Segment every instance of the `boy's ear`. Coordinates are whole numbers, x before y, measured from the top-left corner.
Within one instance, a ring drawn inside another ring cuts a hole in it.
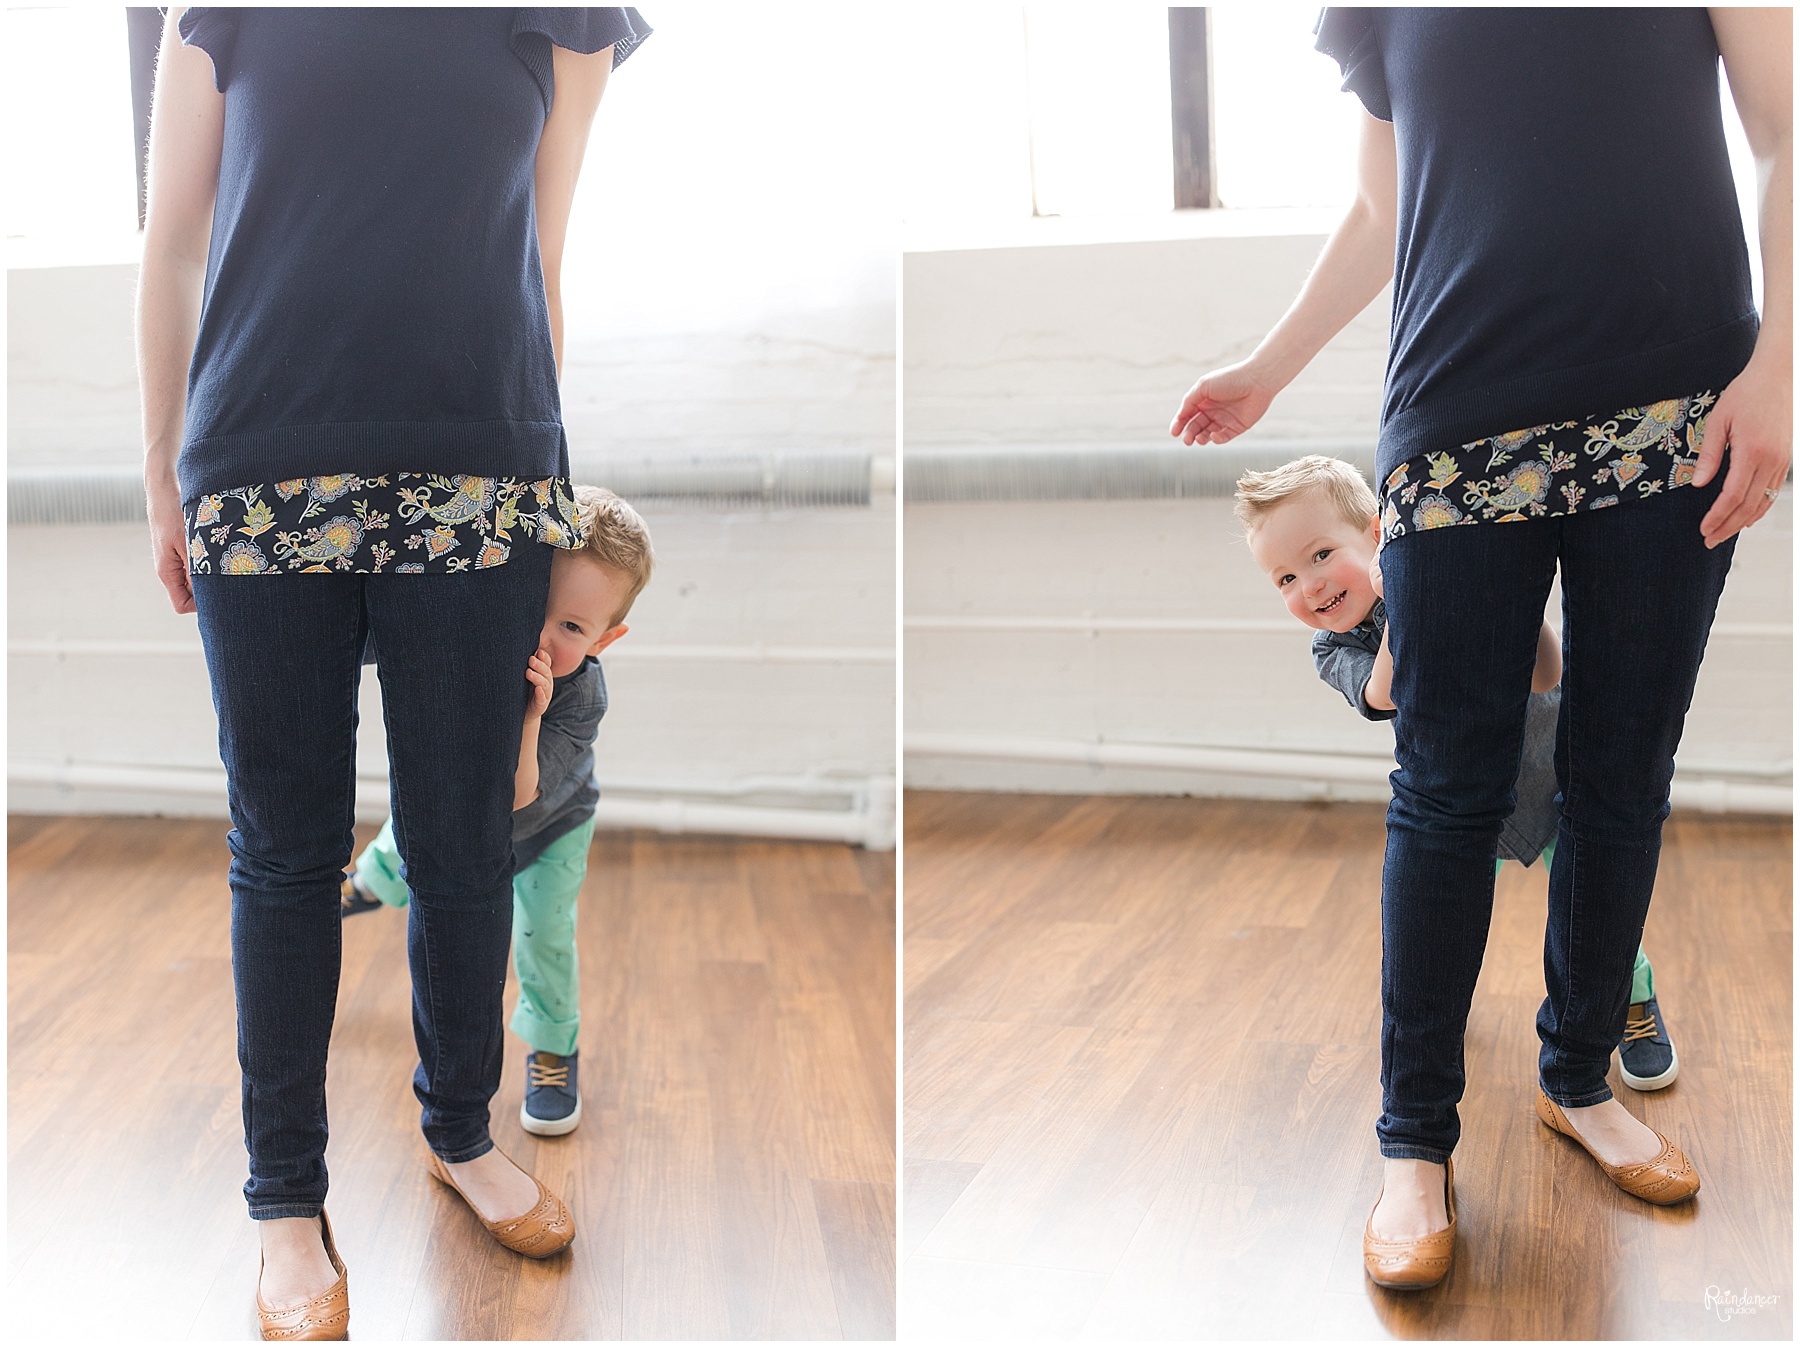
[[[1381,517],[1379,513],[1371,517],[1368,529],[1371,538],[1378,546],[1381,540]]]
[[[597,656],[609,646],[627,634],[629,628],[624,624],[617,624],[601,634],[587,651],[589,656]]]

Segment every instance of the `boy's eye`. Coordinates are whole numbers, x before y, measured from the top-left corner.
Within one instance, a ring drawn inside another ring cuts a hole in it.
[[[565,621],[562,625],[567,630],[577,635],[585,635],[579,625],[572,621]]]
[[[1315,562],[1322,562],[1328,558],[1332,550],[1329,548],[1324,548],[1315,553],[1314,558]]]
[[[1279,588],[1291,583],[1296,578],[1292,573],[1282,575],[1276,582]]]

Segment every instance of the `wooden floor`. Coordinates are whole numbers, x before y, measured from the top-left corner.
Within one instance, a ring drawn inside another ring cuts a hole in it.
[[[1613,1084],[1630,1109],[1687,1147],[1705,1184],[1694,1204],[1656,1210],[1617,1191],[1572,1144],[1545,1131],[1533,1115],[1545,872],[1507,865],[1468,1036],[1469,1079],[1457,1165],[1461,1233],[1453,1276],[1429,1293],[1386,1294],[1364,1280],[1359,1237],[1380,1182],[1373,1124],[1379,1108],[1379,877],[1384,830],[1380,808],[1144,798],[911,794],[906,802],[904,1334],[909,1338],[1789,1338],[1792,1334],[1791,830],[1786,822],[1678,815],[1670,821],[1646,943],[1683,1067],[1675,1086],[1644,1096]],[[1705,1301],[1707,1290],[1777,1299],[1739,1317]]]
[[[607,834],[597,836],[581,912],[584,1122],[566,1139],[533,1139],[518,1127],[524,1048],[508,1034],[505,1081],[495,1103],[495,1141],[569,1201],[581,1235],[569,1254],[536,1264],[499,1249],[457,1200],[427,1178],[410,1082],[414,1053],[402,916],[385,909],[349,920],[331,1066],[331,1215],[351,1279],[354,1336],[366,1339],[889,1338],[894,1326],[893,858],[836,846]],[[97,1338],[254,1338],[255,1237],[239,1191],[244,1175],[229,963],[225,825],[213,821],[14,818],[10,822],[9,1339],[18,1342]]]

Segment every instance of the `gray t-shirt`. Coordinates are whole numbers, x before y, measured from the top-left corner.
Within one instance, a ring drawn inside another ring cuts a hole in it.
[[[1561,689],[1530,694],[1514,811],[1502,825],[1497,855],[1530,865],[1556,837],[1558,813],[1554,755]],[[1311,646],[1320,678],[1341,693],[1353,709],[1369,720],[1393,720],[1395,711],[1370,708],[1363,696],[1379,650],[1386,621],[1385,603],[1378,599],[1366,620],[1345,632],[1316,631]]]
[[[593,748],[599,724],[607,708],[606,686],[599,661],[590,655],[576,671],[555,680],[551,700],[541,719],[538,741],[539,798],[513,813],[514,871],[517,875],[533,863],[554,842],[593,816],[599,797]]]

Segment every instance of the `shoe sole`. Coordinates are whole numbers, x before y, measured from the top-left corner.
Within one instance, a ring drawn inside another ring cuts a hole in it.
[[[540,1136],[561,1136],[573,1131],[578,1125],[581,1119],[582,1105],[578,1097],[575,1107],[568,1117],[561,1119],[541,1119],[529,1114],[524,1104],[521,1105],[520,1122],[525,1131]]]
[[[1387,1281],[1380,1278],[1370,1271],[1365,1262],[1365,1275],[1369,1281],[1386,1290],[1397,1291],[1421,1291],[1437,1287],[1447,1279],[1451,1270],[1448,1268],[1436,1278],[1428,1282],[1417,1282]]]
[[[1671,1045],[1671,1064],[1665,1071],[1653,1077],[1636,1077],[1627,1070],[1621,1056],[1620,1063],[1621,1077],[1625,1084],[1640,1092],[1648,1092],[1662,1089],[1675,1082],[1679,1069],[1679,1061]]]

